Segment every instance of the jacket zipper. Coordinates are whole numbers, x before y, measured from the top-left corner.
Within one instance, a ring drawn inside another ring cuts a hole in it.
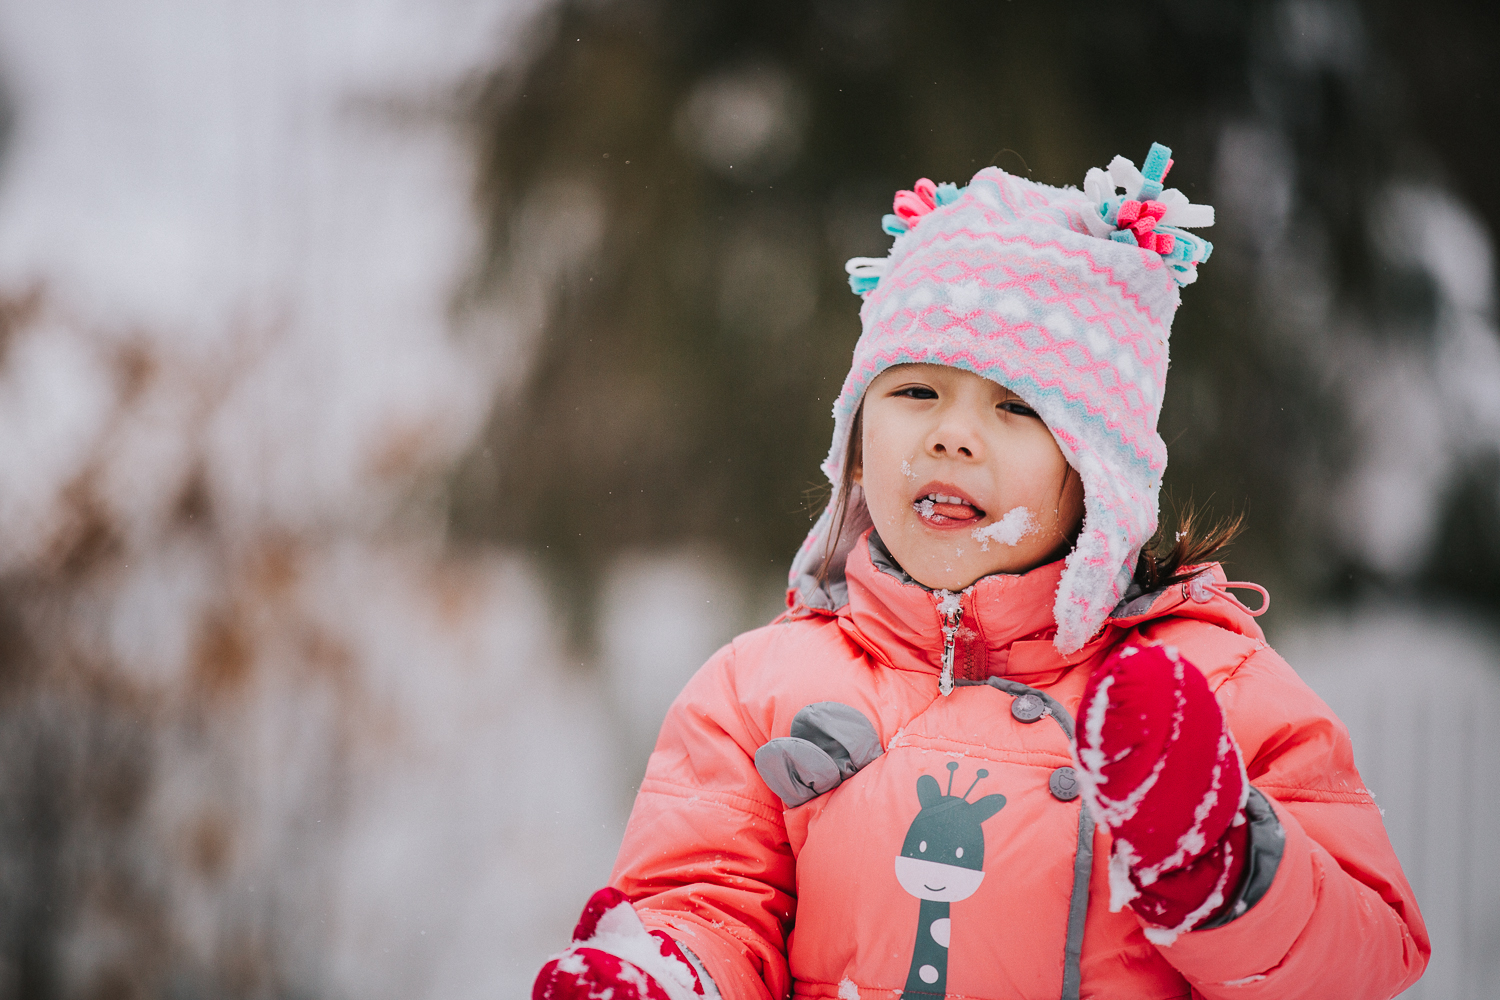
[[[954,661],[956,641],[959,624],[963,612],[962,607],[955,600],[953,609],[945,612],[943,629],[944,643],[941,660],[941,671],[939,679],[939,691],[942,696],[948,696],[954,688]]]

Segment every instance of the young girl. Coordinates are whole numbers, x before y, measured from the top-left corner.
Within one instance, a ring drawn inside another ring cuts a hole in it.
[[[1346,729],[1273,650],[1216,563],[1201,563],[1216,543],[1181,534],[1165,558],[1142,551],[1155,531],[1166,448],[1156,430],[1178,297],[1212,247],[1183,229],[1212,224],[1212,210],[1163,187],[1170,151],[1155,145],[1140,171],[1124,157],[1088,174],[1084,190],[1051,188],[986,167],[962,190],[924,180],[896,196],[890,257],[849,262],[864,329],[835,410],[830,503],[793,563],[788,613],[717,652],[672,705],[642,784],[610,885],[590,899],[571,946],[541,970],[535,1000],[985,998],[1392,997],[1420,977],[1430,951],[1424,925],[1371,797],[1356,771]]]

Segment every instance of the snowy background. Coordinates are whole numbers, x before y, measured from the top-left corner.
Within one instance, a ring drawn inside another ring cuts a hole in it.
[[[1271,586],[1270,638],[1344,718],[1435,937],[1434,965],[1411,997],[1484,997],[1500,973],[1500,725],[1500,344],[1495,309],[1493,144],[1495,17],[1436,0],[1413,22],[1394,3],[1083,3],[1061,20],[1040,3],[959,5],[940,21],[896,0],[744,8],[669,0],[273,0],[257,3],[9,1],[0,13],[0,997],[519,997],[606,872],[665,704],[714,647],[775,613],[784,564],[805,530],[834,394],[858,328],[841,260],[885,248],[876,220],[917,176],[959,180],[989,161],[1058,184],[1158,138],[1175,146],[1179,184],[1220,209],[1216,254],[1178,320],[1164,429],[1173,449],[1168,489],[1251,520],[1230,572]],[[1151,74],[1115,74],[1120,52],[1177,66],[1197,87],[1164,93]]]

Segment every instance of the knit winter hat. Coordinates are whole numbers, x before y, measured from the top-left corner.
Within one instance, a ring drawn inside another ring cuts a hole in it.
[[[1141,170],[1124,157],[1087,172],[1083,191],[1040,184],[991,167],[979,171],[965,189],[920,179],[911,191],[900,191],[882,226],[897,238],[887,259],[855,258],[847,264],[852,288],[864,297],[861,335],[834,411],[833,443],[823,468],[837,492],[854,415],[870,382],[885,369],[902,363],[933,363],[963,369],[1005,385],[1033,406],[1084,483],[1085,518],[1076,544],[1067,559],[1055,602],[1056,647],[1065,654],[1079,650],[1099,628],[1128,588],[1141,548],[1155,532],[1167,448],[1156,430],[1163,397],[1171,322],[1180,301],[1179,287],[1196,280],[1196,265],[1208,258],[1212,245],[1182,230],[1212,225],[1214,211],[1161,184],[1172,164],[1168,148],[1154,143]],[[831,545],[835,573],[842,574],[844,555],[870,521],[857,487],[839,538],[829,538],[837,494],[809,534],[792,565],[791,584],[805,604],[837,605],[841,596],[821,592],[815,578]]]

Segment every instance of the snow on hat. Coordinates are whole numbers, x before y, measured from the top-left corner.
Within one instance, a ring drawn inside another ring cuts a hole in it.
[[[841,575],[844,555],[870,521],[861,494],[854,494],[840,538],[828,539],[852,421],[870,381],[887,368],[904,363],[932,363],[963,369],[1009,387],[1036,409],[1085,487],[1085,518],[1076,544],[1068,556],[1056,596],[1057,648],[1066,655],[1082,647],[1103,623],[1128,587],[1141,548],[1155,532],[1166,447],[1157,431],[1168,361],[1168,338],[1181,286],[1196,280],[1196,265],[1209,258],[1211,244],[1183,230],[1212,225],[1214,211],[1161,184],[1172,162],[1169,148],[1154,143],[1142,168],[1117,155],[1107,170],[1088,170],[1083,190],[1046,186],[991,167],[979,171],[965,189],[924,179],[898,194],[882,228],[896,237],[888,258],[855,258],[847,264],[852,289],[863,296],[862,333],[835,409],[833,443],[823,467],[836,492],[792,563],[791,587],[809,605],[842,603],[816,583],[828,547],[833,546],[835,572]]]

